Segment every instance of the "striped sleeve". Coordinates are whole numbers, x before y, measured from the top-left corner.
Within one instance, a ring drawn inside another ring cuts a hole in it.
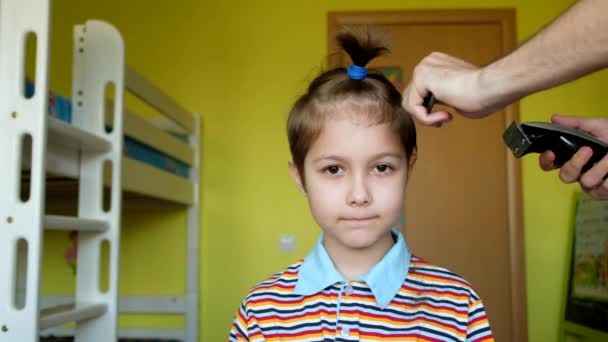
[[[229,342],[238,342],[249,341],[248,333],[247,314],[245,309],[245,305],[243,302],[240,306],[235,316],[230,333],[229,338]]]
[[[468,315],[467,337],[466,342],[479,342],[494,341],[493,335],[490,326],[489,321],[482,302],[480,298],[473,292],[469,302]]]

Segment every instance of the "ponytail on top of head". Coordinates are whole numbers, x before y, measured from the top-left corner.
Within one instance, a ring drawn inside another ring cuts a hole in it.
[[[350,57],[354,65],[361,67],[365,67],[373,59],[389,52],[389,50],[385,42],[380,34],[369,30],[363,33],[358,34],[350,30],[341,30],[336,36],[337,43]]]
[[[323,72],[312,81],[304,94],[297,99],[290,112],[287,123],[287,133],[293,161],[305,182],[304,163],[308,151],[321,132],[325,121],[349,113],[362,116],[371,124],[389,123],[399,135],[408,160],[416,149],[416,135],[415,126],[411,117],[401,105],[402,99],[400,91],[380,72],[373,70],[368,70],[367,65],[376,58],[389,53],[385,38],[380,31],[368,29],[359,32],[346,28],[336,35],[337,44],[353,61],[348,67],[338,67]]]

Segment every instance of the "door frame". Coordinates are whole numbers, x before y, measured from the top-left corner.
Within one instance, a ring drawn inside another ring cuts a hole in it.
[[[341,26],[348,25],[422,24],[455,24],[459,23],[474,24],[498,24],[501,28],[502,37],[501,54],[503,55],[511,51],[517,46],[515,21],[516,15],[515,9],[461,9],[457,10],[414,10],[380,11],[328,12],[327,42],[329,67],[336,67],[339,63],[338,47],[333,35]],[[523,204],[521,173],[521,163],[505,148],[505,154],[507,169],[509,249],[510,253],[511,297],[512,308],[513,336],[515,341],[528,341],[526,281],[523,222]],[[505,108],[505,117],[504,128],[506,129],[511,122],[519,120],[519,104],[515,103]]]

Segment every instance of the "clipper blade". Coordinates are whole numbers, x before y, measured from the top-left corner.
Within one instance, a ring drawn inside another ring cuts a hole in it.
[[[515,157],[519,158],[526,154],[529,148],[532,144],[530,140],[525,133],[522,128],[518,123],[514,121],[503,134],[503,139],[509,148],[515,156]]]

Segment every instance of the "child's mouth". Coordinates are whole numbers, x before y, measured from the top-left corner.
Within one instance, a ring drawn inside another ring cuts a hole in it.
[[[345,217],[341,218],[342,221],[354,223],[366,223],[378,217],[376,216],[364,216],[360,217]]]

